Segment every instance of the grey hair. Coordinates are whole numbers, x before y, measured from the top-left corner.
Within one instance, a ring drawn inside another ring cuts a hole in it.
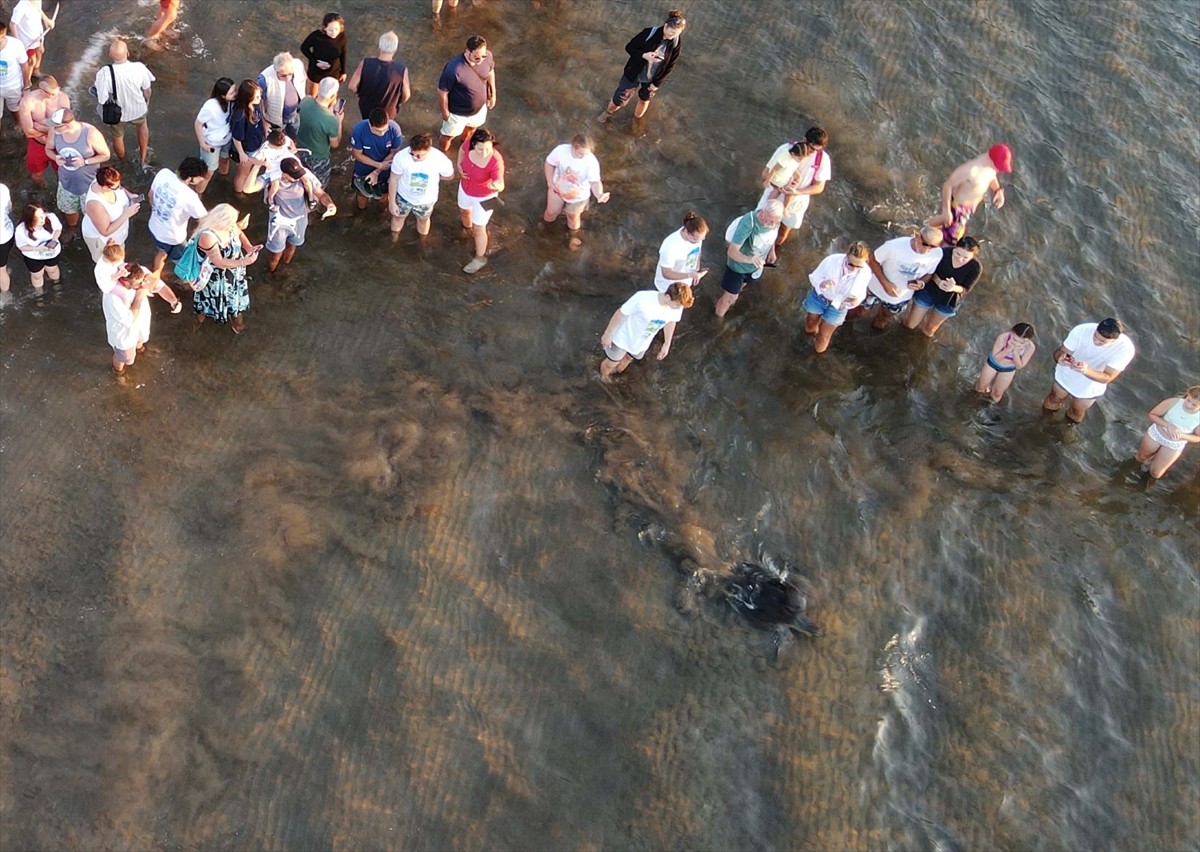
[[[378,47],[381,52],[390,53],[394,53],[398,48],[398,37],[395,32],[389,30],[380,36],[378,42]]]
[[[326,100],[335,96],[339,90],[339,82],[337,78],[331,77],[326,77],[321,79],[318,85],[318,98],[322,100]]]
[[[291,67],[294,58],[290,52],[283,52],[278,54],[273,58],[272,65],[277,75],[281,71]]]

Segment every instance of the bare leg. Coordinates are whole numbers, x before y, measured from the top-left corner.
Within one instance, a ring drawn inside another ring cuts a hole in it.
[[[991,390],[991,386],[997,375],[997,371],[985,361],[975,386],[975,391],[981,394],[989,394]]]
[[[885,330],[891,325],[891,312],[885,304],[881,303],[879,304],[872,322],[872,328],[879,330]]]
[[[997,403],[1001,401],[1005,392],[1011,384],[1015,376],[1015,372],[996,373],[995,377],[991,383],[990,392],[990,398],[992,402]]]
[[[1077,424],[1082,423],[1088,409],[1095,403],[1096,399],[1085,399],[1083,400],[1071,397],[1066,416],[1067,419]]]
[[[941,327],[949,317],[936,311],[932,311],[928,313],[926,321],[921,331],[929,338],[933,338]]]
[[[1157,480],[1161,478],[1181,455],[1183,450],[1174,450],[1167,447],[1161,447],[1155,454],[1150,464],[1150,476]]]
[[[827,350],[832,338],[838,327],[823,320],[820,320],[818,335],[814,345],[814,350],[818,353],[822,353]]]
[[[123,125],[120,129],[113,127],[113,152],[117,160],[123,160],[126,153],[124,137],[124,128]]]
[[[140,160],[142,164],[146,163],[148,155],[148,150],[149,134],[148,121],[144,121],[136,127],[136,134]]]
[[[1052,384],[1052,388],[1043,402],[1043,407],[1046,411],[1055,412],[1061,409],[1062,404],[1070,395],[1056,384]]]
[[[716,304],[715,313],[717,317],[723,318],[736,301],[738,300],[739,296],[723,291]]]
[[[903,320],[903,324],[907,329],[914,330],[918,327],[925,318],[930,309],[917,305],[914,300],[912,303],[911,301]]]
[[[608,381],[611,377],[624,371],[632,361],[632,356],[627,354],[618,362],[613,361],[607,357],[600,363],[599,372],[603,380]]]

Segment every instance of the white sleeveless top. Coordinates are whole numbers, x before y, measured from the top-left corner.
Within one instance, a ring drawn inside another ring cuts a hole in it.
[[[94,183],[86,194],[84,202],[85,213],[82,224],[82,235],[87,238],[102,238],[101,234],[86,212],[87,204],[93,201],[99,202],[108,213],[110,223],[122,215],[130,203],[129,197],[122,187],[115,191],[116,201],[112,202],[107,201],[100,192],[96,192]],[[116,231],[106,238],[117,243],[124,244],[128,236],[129,230],[129,224],[128,220]]]

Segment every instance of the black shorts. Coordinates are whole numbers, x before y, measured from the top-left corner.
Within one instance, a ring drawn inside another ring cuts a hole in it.
[[[32,274],[37,274],[43,271],[47,267],[52,267],[57,266],[59,260],[59,256],[45,260],[36,259],[23,255],[21,256],[28,271]]]
[[[745,285],[751,282],[753,273],[741,273],[734,270],[726,265],[721,282],[721,286],[722,290],[732,295],[739,295],[743,289]]]

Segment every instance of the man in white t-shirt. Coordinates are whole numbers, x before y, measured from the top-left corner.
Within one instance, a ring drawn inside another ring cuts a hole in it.
[[[33,74],[37,74],[44,52],[44,39],[49,30],[53,29],[55,22],[42,11],[42,0],[19,0],[13,8],[9,24],[10,34],[20,40],[26,48],[27,62],[25,68],[25,86],[29,86]]]
[[[676,281],[695,287],[707,273],[707,269],[701,269],[699,265],[701,259],[703,242],[708,230],[706,221],[690,209],[684,214],[682,227],[665,238],[661,244],[655,272],[655,287],[660,292],[664,292]]]
[[[26,81],[25,71],[28,61],[26,49],[20,39],[7,35],[7,24],[0,19],[0,100],[4,101],[0,109],[0,121],[2,121],[4,108],[15,115],[19,108]]]
[[[151,210],[149,228],[157,249],[152,264],[153,275],[161,276],[167,257],[174,263],[181,257],[188,238],[188,221],[193,218],[199,219],[206,215],[207,211],[195,189],[208,174],[208,166],[197,157],[187,157],[181,163],[176,174],[167,169],[160,170],[153,180],[148,195]]]
[[[422,133],[411,138],[409,146],[396,153],[391,162],[390,171],[388,201],[393,241],[397,240],[409,213],[415,214],[417,221],[416,227],[419,235],[423,237],[429,234],[432,211],[439,194],[439,181],[451,179],[455,176],[454,165],[446,155],[433,147],[431,135]]]
[[[868,256],[868,264],[874,276],[868,285],[868,297],[863,307],[878,306],[872,323],[874,328],[882,330],[889,327],[892,317],[905,309],[915,291],[921,289],[932,276],[942,257],[940,247],[942,239],[939,229],[927,225],[911,238],[900,237],[887,241]]]
[[[1054,353],[1055,369],[1052,387],[1043,404],[1045,410],[1053,412],[1060,409],[1064,401],[1070,400],[1066,416],[1073,423],[1081,423],[1087,411],[1106,391],[1108,384],[1114,381],[1131,362],[1135,354],[1134,342],[1123,332],[1122,324],[1114,318],[1108,318],[1098,323],[1084,323],[1073,328],[1063,343]]]
[[[655,290],[639,291],[631,297],[614,313],[601,337],[601,343],[605,356],[599,367],[600,377],[607,382],[615,375],[623,372],[634,359],[642,359],[660,329],[663,333],[663,342],[657,356],[658,361],[665,359],[669,353],[676,324],[681,319],[683,310],[695,303],[691,287],[681,282],[674,282],[663,294]]]
[[[114,153],[118,159],[125,159],[124,133],[126,125],[134,125],[139,151],[140,161],[145,165],[147,158],[149,134],[147,116],[152,84],[156,78],[143,63],[129,61],[128,44],[123,40],[118,38],[111,43],[109,53],[111,64],[103,66],[96,72],[95,87],[98,103],[103,105],[113,93],[113,83],[115,78],[116,90],[115,97],[121,108],[121,122],[112,126]]]
[[[574,137],[570,143],[556,146],[545,160],[544,171],[547,184],[547,205],[542,220],[548,224],[556,221],[559,215],[565,213],[568,230],[569,246],[572,250],[580,248],[583,243],[579,235],[582,213],[587,207],[589,196],[595,197],[597,203],[606,203],[611,195],[604,190],[601,178],[600,165],[592,150],[592,143],[585,135],[579,134]]]

